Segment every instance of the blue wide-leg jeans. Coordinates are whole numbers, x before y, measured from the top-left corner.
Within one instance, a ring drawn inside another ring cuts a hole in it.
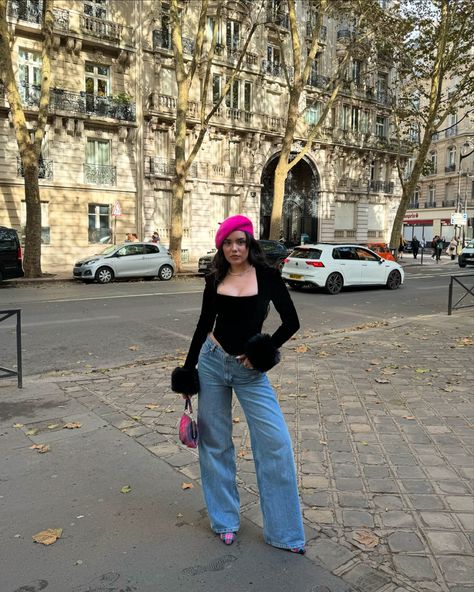
[[[240,501],[236,481],[236,457],[232,437],[232,391],[234,391],[245,414],[250,433],[251,443],[256,470],[264,528],[264,539],[268,544],[282,548],[304,547],[304,535],[294,460],[290,436],[275,394],[266,375],[254,369],[245,368],[235,357],[224,352],[209,336],[201,348],[198,366],[200,385],[198,413],[199,439],[199,457],[203,490],[212,528],[216,533],[237,532],[240,525]]]

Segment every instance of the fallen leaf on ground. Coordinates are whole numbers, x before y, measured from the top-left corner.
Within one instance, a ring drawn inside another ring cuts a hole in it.
[[[33,541],[45,545],[50,545],[56,542],[56,540],[60,538],[62,533],[63,529],[60,528],[56,529],[51,529],[51,528],[40,532],[32,536]]]
[[[368,530],[358,530],[353,533],[353,539],[363,545],[367,548],[373,548],[379,544],[379,538],[375,534]]]
[[[64,423],[63,429],[75,429],[83,427],[81,426],[83,425],[79,422],[69,422],[65,424]]]
[[[16,423],[12,426],[15,428],[20,428],[24,427],[24,424],[18,423]]]
[[[430,372],[430,369],[424,368],[416,368],[415,371],[417,373],[426,373]]]
[[[127,486],[123,486],[120,490],[121,493],[125,494],[130,492],[131,490],[131,486],[129,485],[125,485]]]
[[[43,444],[35,444],[31,446],[30,445],[30,449],[37,450],[39,454],[40,453],[46,453],[50,451],[50,449],[49,445]]]
[[[59,424],[50,424],[47,426],[50,430],[58,428],[61,425]]]
[[[413,416],[403,416],[403,419],[410,420],[414,420],[417,419]]]
[[[39,430],[36,428],[35,428],[28,430],[26,433],[27,436],[33,436],[37,434]]]
[[[136,421],[140,421],[141,417],[140,419],[140,416],[133,416],[130,418]]]
[[[232,423],[240,423],[240,418],[238,417],[234,417],[232,421],[234,422]]]
[[[299,344],[295,349],[296,352],[299,353],[306,353],[310,348],[305,344]]]
[[[318,442],[323,445],[327,445],[327,441],[321,440]]]
[[[168,408],[170,409],[166,409],[165,412],[166,413],[171,413],[175,412],[175,409],[173,408]]]
[[[130,347],[129,345],[129,350],[133,351],[137,351],[139,350],[139,346],[137,345],[131,345]]]
[[[453,387],[446,386],[448,387],[443,387],[442,390],[450,393],[454,391]]]
[[[376,378],[375,377],[375,382],[382,384],[389,384],[390,382],[390,381],[386,379]]]
[[[160,406],[156,404],[147,404],[146,403],[145,408],[152,410],[156,409]]]
[[[459,340],[456,345],[459,347],[472,346],[474,346],[474,339],[468,338],[467,337]]]
[[[181,487],[183,490],[192,489],[194,487],[192,483],[183,482],[181,486]]]

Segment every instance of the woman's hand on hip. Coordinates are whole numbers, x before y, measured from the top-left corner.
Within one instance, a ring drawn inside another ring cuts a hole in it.
[[[237,361],[243,365],[245,367],[249,369],[253,369],[253,367],[250,361],[246,355],[244,354],[236,356]]]

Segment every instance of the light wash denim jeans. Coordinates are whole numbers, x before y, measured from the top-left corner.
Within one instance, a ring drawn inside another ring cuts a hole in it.
[[[238,531],[240,524],[240,500],[236,482],[236,457],[232,437],[232,418],[231,414],[232,394],[234,390],[246,417],[249,428],[259,490],[264,529],[264,539],[268,544],[282,548],[304,547],[304,534],[291,441],[288,430],[274,392],[265,373],[252,369],[247,369],[232,356],[226,353],[208,336],[201,349],[198,366],[200,385],[198,413],[199,439],[199,457],[203,490],[212,529],[217,533]]]

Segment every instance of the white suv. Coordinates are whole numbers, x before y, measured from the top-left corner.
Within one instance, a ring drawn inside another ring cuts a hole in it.
[[[306,286],[324,287],[329,294],[338,294],[344,286],[384,285],[389,289],[397,289],[404,282],[404,272],[401,266],[396,262],[382,258],[368,248],[353,244],[334,244],[321,243],[304,245],[295,248],[288,258],[284,262],[282,276],[291,288],[298,290]]]
[[[471,239],[468,244],[464,247],[458,257],[458,263],[460,268],[466,267],[467,264],[474,265],[474,239]]]

